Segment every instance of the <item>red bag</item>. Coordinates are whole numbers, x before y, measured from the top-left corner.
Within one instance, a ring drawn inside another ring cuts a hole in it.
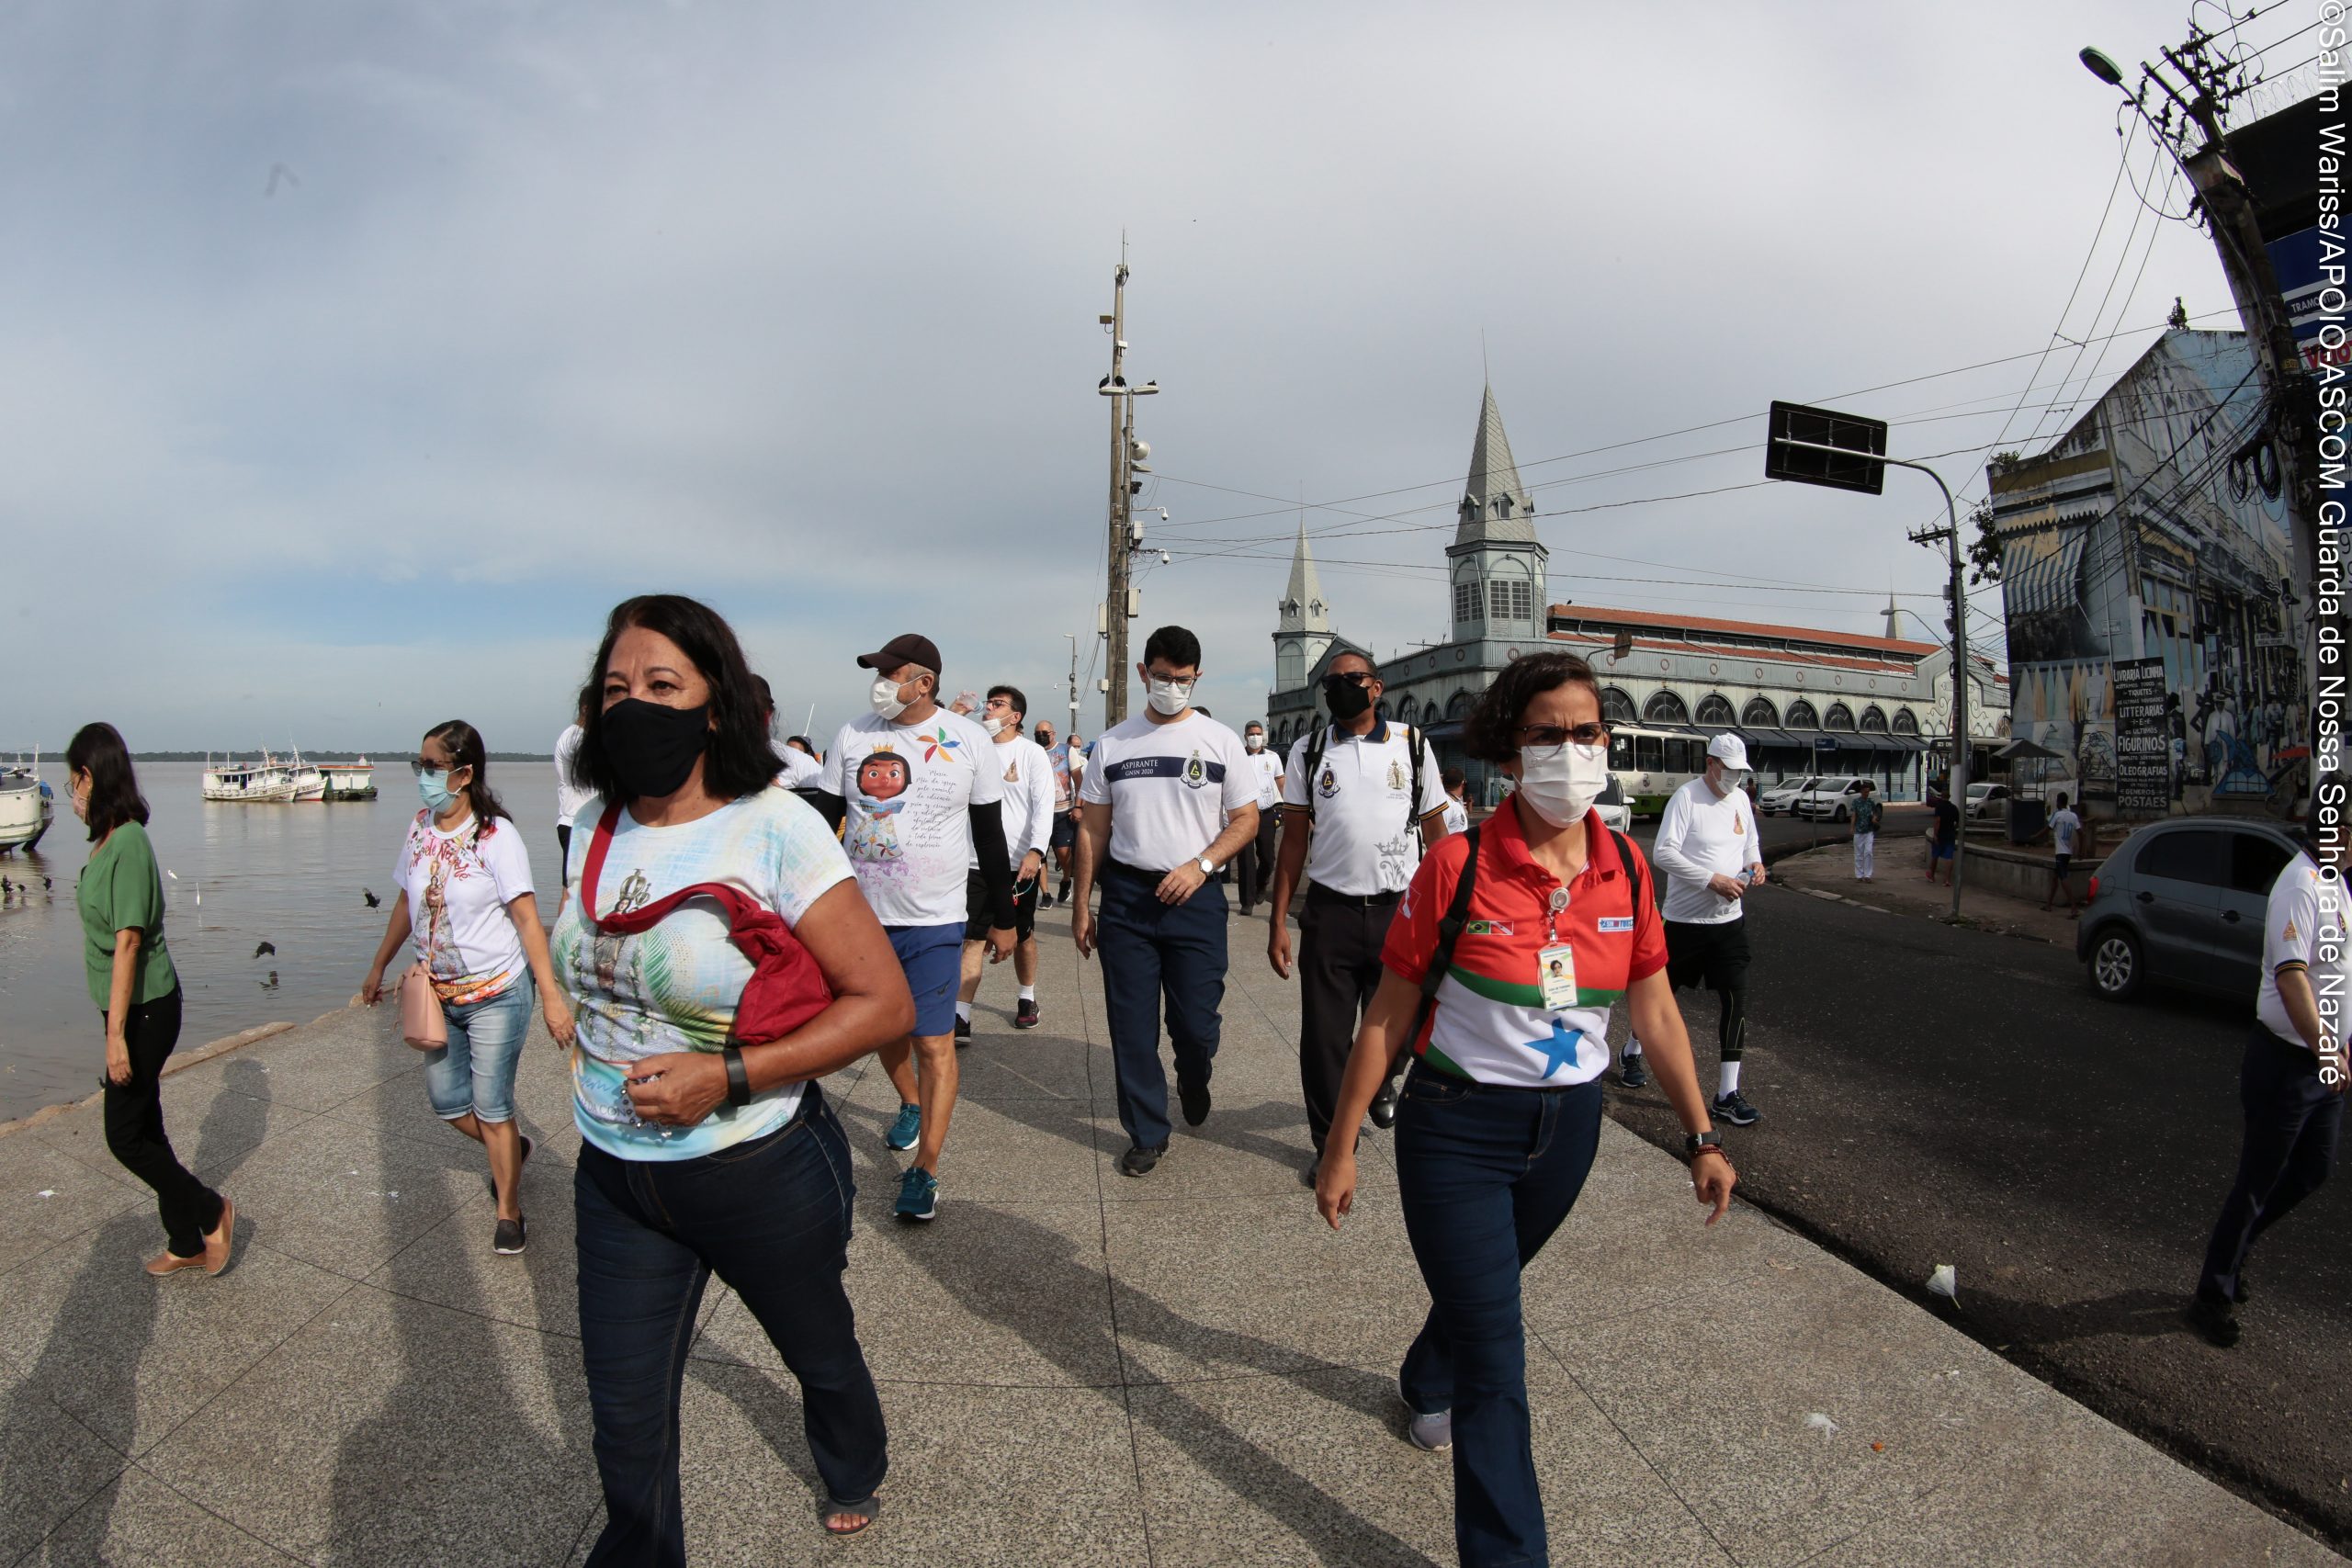
[[[755,970],[740,997],[728,1043],[737,1044],[773,1043],[802,1026],[828,1008],[834,998],[817,963],[777,914],[765,908],[736,888],[715,883],[695,884],[636,909],[598,919],[595,914],[597,880],[622,807],[612,805],[598,821],[582,870],[578,894],[583,916],[594,928],[607,934],[627,935],[647,931],[689,897],[711,897],[728,911],[731,940],[752,964]]]

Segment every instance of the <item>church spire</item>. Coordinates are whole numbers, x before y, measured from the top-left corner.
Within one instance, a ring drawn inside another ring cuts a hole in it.
[[[1537,543],[1532,522],[1533,503],[1520,478],[1490,383],[1483,391],[1482,408],[1454,544],[1458,546],[1483,543]]]
[[[1330,633],[1327,605],[1321,597],[1318,580],[1302,514],[1300,519],[1287,590],[1280,607],[1281,616],[1278,631],[1291,633]]]

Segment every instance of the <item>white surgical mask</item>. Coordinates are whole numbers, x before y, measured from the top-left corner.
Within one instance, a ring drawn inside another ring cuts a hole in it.
[[[1248,750],[1254,752],[1262,750],[1265,743],[1263,735],[1252,733],[1245,738],[1245,743]]]
[[[1726,767],[1722,772],[1722,782],[1719,795],[1726,797],[1731,794],[1742,789],[1748,775],[1748,770],[1736,770]]]
[[[1153,678],[1148,680],[1148,705],[1156,713],[1170,717],[1182,713],[1187,707],[1193,682]]]
[[[884,720],[895,720],[910,705],[899,699],[899,684],[885,677],[877,677],[870,692],[870,702],[874,712]]]
[[[1565,828],[1582,818],[1609,783],[1608,747],[1565,744],[1557,748],[1522,749],[1518,792],[1544,820],[1555,828]]]
[[[1001,734],[1007,727],[1004,722],[990,716],[984,716],[981,722],[981,727],[986,734],[992,739]]]

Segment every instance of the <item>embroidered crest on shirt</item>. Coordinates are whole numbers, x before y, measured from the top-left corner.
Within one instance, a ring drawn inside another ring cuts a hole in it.
[[[1340,789],[1335,772],[1329,763],[1326,762],[1319,776],[1315,783],[1317,795],[1326,799],[1333,798]]]
[[[1407,788],[1407,777],[1401,763],[1392,757],[1387,771],[1386,783],[1388,790],[1393,794],[1400,794]]]
[[[1194,749],[1191,753],[1182,775],[1183,784],[1189,788],[1197,790],[1206,784],[1206,770],[1198,750]]]

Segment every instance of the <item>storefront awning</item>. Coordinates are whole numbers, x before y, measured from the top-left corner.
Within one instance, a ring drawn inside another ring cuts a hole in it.
[[[1783,730],[1773,728],[1742,727],[1740,732],[1750,745],[1773,748],[1805,748],[1809,743]]]

